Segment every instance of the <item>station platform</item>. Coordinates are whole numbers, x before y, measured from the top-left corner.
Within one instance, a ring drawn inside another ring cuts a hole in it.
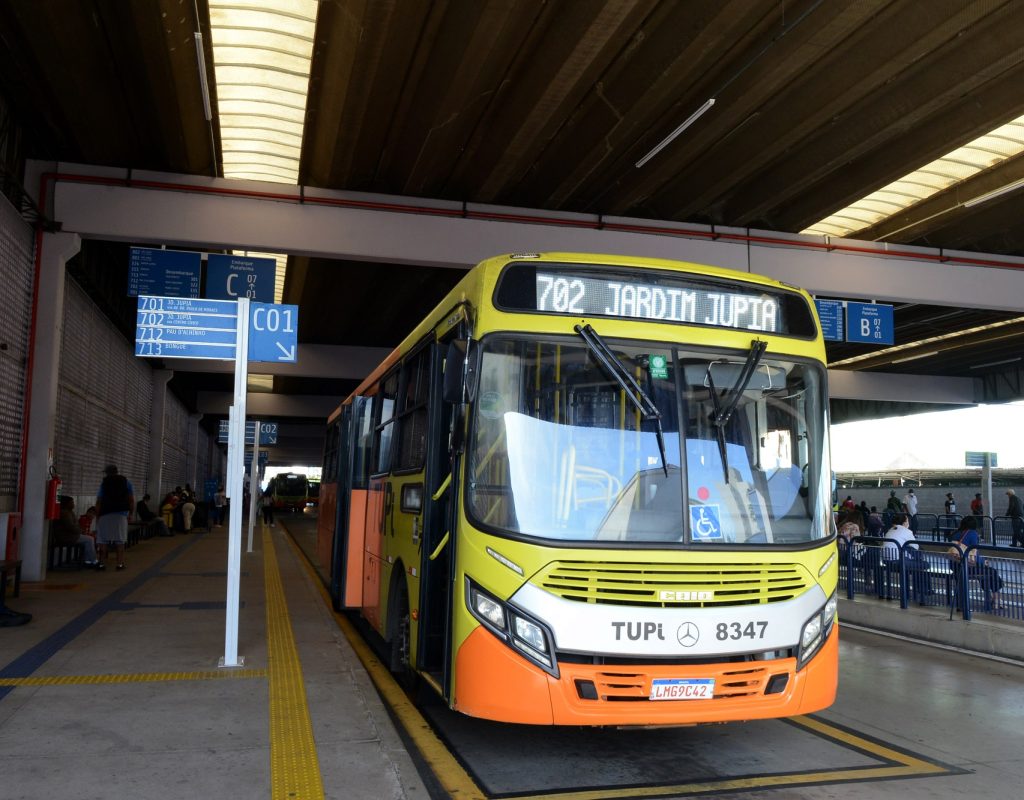
[[[930,609],[907,611],[874,598],[841,602],[841,691],[834,707],[811,717],[675,729],[542,729],[470,719],[427,697],[414,707],[344,617],[333,613],[311,561],[314,519],[297,516],[255,530],[254,553],[243,552],[239,636],[240,668],[217,668],[223,652],[227,529],[143,541],[127,553],[127,570],[54,572],[42,583],[26,583],[9,605],[34,617],[27,626],[0,629],[0,796],[6,800],[136,798],[158,800],[217,796],[396,800],[436,798],[528,798],[721,797],[859,800],[898,794],[911,800],[1012,796],[1024,768],[1015,733],[1024,706],[1019,694],[1020,662],[1014,657],[1024,626],[980,617],[967,624]],[[987,641],[1001,663],[975,658],[973,644]],[[944,649],[919,647],[922,638]]]
[[[28,625],[0,629],[0,798],[125,798],[161,800],[186,797],[359,798],[427,798],[426,788],[363,664],[341,629],[315,578],[282,527],[255,529],[253,553],[242,552],[238,653],[244,661],[242,668],[217,668],[225,647],[227,528],[144,541],[127,551],[125,571],[91,571],[52,572],[44,582],[22,584],[20,597],[7,599],[10,607],[33,615]]]

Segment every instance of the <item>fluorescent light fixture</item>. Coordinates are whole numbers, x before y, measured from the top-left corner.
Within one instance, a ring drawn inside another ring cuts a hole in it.
[[[209,0],[212,48],[217,86],[223,177],[297,184],[316,20],[319,2],[312,0]]]
[[[970,366],[969,369],[973,370],[1018,362],[1022,360],[1022,357],[1016,357]]]
[[[716,103],[715,98],[709,98],[703,105],[694,112],[680,125],[670,133],[657,145],[637,162],[634,167],[640,168],[644,165],[675,139],[705,113]]]
[[[247,392],[273,392],[273,382],[274,376],[271,374],[261,374],[247,373]]]
[[[866,196],[805,229],[800,233],[845,237],[877,224],[934,195],[958,185],[984,171],[1024,153],[1024,115],[977,138]],[[962,206],[969,207],[986,201],[1024,185],[1023,179],[962,203],[954,202],[940,214]],[[899,230],[886,235],[893,236]]]
[[[897,364],[930,357],[938,355],[941,352],[937,350],[909,356],[898,359],[894,359],[889,363],[893,364]]]
[[[1009,319],[926,338],[912,342],[902,344],[829,363],[828,368],[834,368],[853,365],[865,361],[903,352],[908,352],[912,349],[927,345],[931,345],[986,331],[992,331],[1009,326],[1024,323],[1024,316]],[[994,339],[1004,338],[1010,334],[992,337]],[[893,361],[889,363],[897,363]]]
[[[963,204],[964,207],[972,207],[984,203],[1022,187],[1024,187],[1024,178],[1023,178],[966,201]]]
[[[194,34],[197,56],[199,77],[205,118],[207,122],[212,121],[212,113],[208,80],[206,68],[205,56],[202,33],[197,31]]]

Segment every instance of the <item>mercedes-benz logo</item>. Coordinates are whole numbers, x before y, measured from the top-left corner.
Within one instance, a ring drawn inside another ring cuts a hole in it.
[[[679,627],[677,631],[677,638],[680,644],[684,647],[693,647],[699,640],[699,630],[696,624],[689,622],[684,622]]]

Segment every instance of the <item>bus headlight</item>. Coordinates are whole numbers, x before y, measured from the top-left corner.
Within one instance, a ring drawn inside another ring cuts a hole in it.
[[[466,582],[466,595],[468,607],[473,616],[498,638],[518,653],[557,678],[559,673],[553,657],[553,636],[548,628],[540,621],[496,598],[467,577]]]
[[[501,629],[505,629],[505,617],[503,609],[499,602],[477,590],[473,590],[471,596],[472,607],[478,615],[495,627]]]
[[[539,626],[518,615],[513,612],[512,617],[514,621],[514,632],[516,637],[524,642],[535,650],[543,653],[547,653],[547,645],[543,631]]]
[[[833,592],[824,605],[811,617],[805,622],[801,632],[799,652],[797,662],[797,669],[801,668],[815,655],[829,635],[836,617],[837,607],[837,593]]]

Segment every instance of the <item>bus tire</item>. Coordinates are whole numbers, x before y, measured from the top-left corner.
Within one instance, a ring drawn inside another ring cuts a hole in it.
[[[415,674],[410,663],[410,627],[411,621],[407,590],[404,579],[399,577],[392,589],[392,600],[389,604],[389,620],[388,629],[390,633],[389,650],[389,669],[404,688],[409,689],[415,684]]]

